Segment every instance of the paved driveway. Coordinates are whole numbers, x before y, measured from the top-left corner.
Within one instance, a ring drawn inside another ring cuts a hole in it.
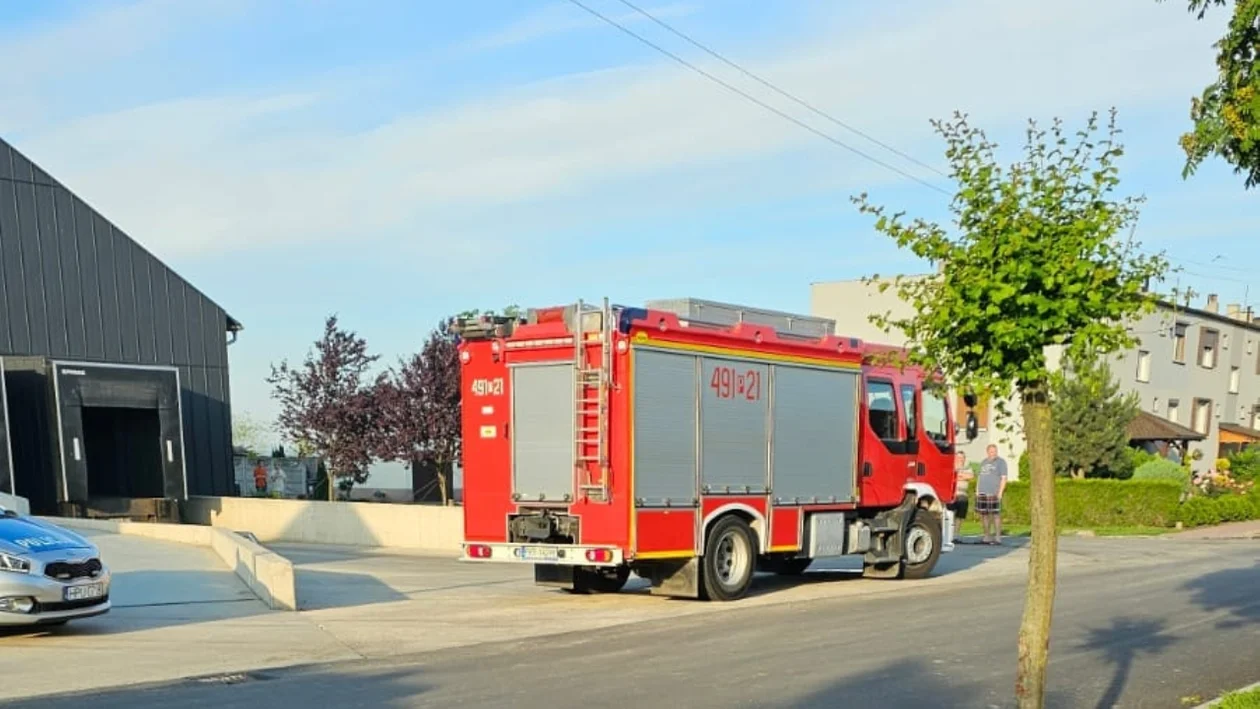
[[[762,579],[758,596],[734,604],[709,604],[653,598],[637,593],[582,598],[531,587],[520,572],[499,567],[466,567],[453,562],[340,550],[286,549],[315,577],[344,574],[312,592],[307,601],[324,607],[304,613],[355,648],[366,659],[297,669],[246,673],[212,682],[193,682],[99,694],[90,700],[97,708],[196,707],[219,709],[293,705],[423,707],[622,707],[638,698],[688,707],[999,707],[1010,706],[1017,628],[1023,597],[1024,551],[962,547],[940,578],[908,583],[867,581],[836,572],[809,573],[801,583]],[[1151,540],[1064,539],[1050,674],[1051,707],[1177,707],[1190,695],[1206,696],[1260,679],[1255,652],[1260,610],[1254,591],[1260,583],[1259,547],[1255,542]],[[367,576],[404,598],[358,607],[335,604]],[[83,697],[23,703],[43,709],[80,706]],[[362,626],[348,635],[341,623]],[[500,641],[472,645],[482,636]]]

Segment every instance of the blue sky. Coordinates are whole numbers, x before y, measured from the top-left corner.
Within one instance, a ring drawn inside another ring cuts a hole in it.
[[[0,133],[241,319],[247,328],[232,349],[234,407],[259,419],[275,414],[263,378],[271,361],[300,358],[332,311],[389,361],[416,348],[437,319],[464,308],[543,305],[606,296],[626,304],[656,297],[696,296],[804,312],[811,282],[923,268],[870,229],[848,200],[855,192],[929,218],[945,216],[943,196],[847,152],[701,78],[565,2],[483,0],[468,3],[328,0],[53,0],[11,4],[0,21]],[[1227,166],[1213,163],[1183,182],[1177,135],[1187,127],[1188,98],[1210,80],[1222,12],[1197,23],[1178,1],[1130,0],[907,0],[897,3],[641,0],[656,15],[848,123],[932,165],[943,166],[943,152],[927,121],[961,108],[1005,146],[1017,148],[1024,119],[1062,116],[1075,127],[1092,111],[1118,106],[1129,154],[1123,165],[1126,191],[1147,196],[1138,235],[1149,249],[1167,249],[1195,290],[1240,303],[1249,277],[1251,303],[1260,305],[1260,211]],[[944,186],[944,180],[804,111],[650,24],[616,0],[584,1],[773,105],[860,149]]]

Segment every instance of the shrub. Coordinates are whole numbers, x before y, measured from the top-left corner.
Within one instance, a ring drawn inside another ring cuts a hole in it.
[[[1260,479],[1260,447],[1250,447],[1236,453],[1229,457],[1230,469],[1233,477],[1237,480],[1245,482]]]
[[[1166,459],[1161,458],[1146,462],[1135,470],[1132,479],[1136,481],[1142,480],[1149,481],[1160,480],[1177,482],[1183,485],[1188,485],[1190,478],[1188,472],[1184,467]]]
[[[1056,483],[1056,514],[1058,526],[1078,528],[1147,526],[1154,527],[1170,527],[1179,519],[1178,510],[1183,488],[1182,483],[1163,480],[1059,479]],[[1004,522],[1010,524],[1025,524],[1029,523],[1028,486],[1025,481],[1009,483],[1002,507]]]
[[[1242,521],[1260,518],[1260,496],[1254,494],[1216,497],[1198,496],[1191,498],[1181,505],[1179,512],[1179,519],[1184,525],[1193,527],[1220,524],[1227,522]]]
[[[1030,475],[1030,463],[1027,452],[1023,452],[1020,456],[1017,463],[1018,473],[1019,480],[1028,480]]]
[[[1215,469],[1219,471],[1229,471],[1231,468],[1231,462],[1229,458],[1218,458],[1215,464]]]
[[[1134,470],[1146,463],[1162,458],[1157,454],[1151,453],[1141,448],[1130,448],[1128,454],[1131,467]]]

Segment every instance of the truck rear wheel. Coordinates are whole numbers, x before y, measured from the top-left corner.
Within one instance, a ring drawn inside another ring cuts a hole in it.
[[[938,562],[941,552],[942,539],[941,518],[937,514],[925,509],[921,508],[916,510],[906,533],[905,546],[904,579],[922,579],[928,577]]]
[[[581,567],[573,569],[573,585],[572,592],[577,593],[618,593],[627,582],[630,574],[629,566],[623,566],[614,567]]]
[[[703,575],[701,587],[702,596],[707,599],[722,601],[736,600],[744,596],[751,584],[756,564],[756,547],[752,530],[742,518],[732,515],[720,519],[709,532],[705,547],[705,555],[702,563]]]

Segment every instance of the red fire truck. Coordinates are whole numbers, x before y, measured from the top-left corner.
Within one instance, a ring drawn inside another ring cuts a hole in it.
[[[923,372],[889,363],[888,348],[834,335],[818,319],[684,299],[635,307],[574,305],[531,310],[526,318],[482,318],[455,322],[461,341],[465,560],[533,564],[537,583],[583,592],[617,592],[632,572],[650,581],[656,595],[735,600],[746,594],[756,570],[798,575],[818,558],[860,554],[867,577],[920,579],[931,573],[943,551],[952,550],[955,427],[944,393],[924,385]]]

